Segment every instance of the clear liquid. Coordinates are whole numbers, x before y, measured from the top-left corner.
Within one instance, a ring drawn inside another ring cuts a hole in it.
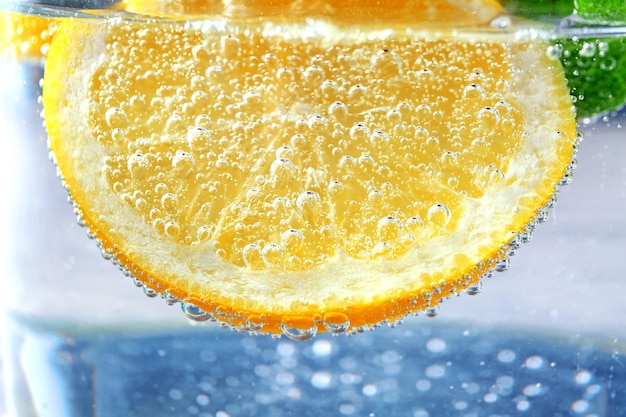
[[[626,305],[623,301],[626,270],[622,257],[626,250],[626,143],[622,126],[624,112],[583,127],[586,139],[581,145],[574,182],[560,192],[558,205],[533,237],[513,258],[510,270],[485,281],[484,290],[476,297],[463,296],[443,304],[438,318],[409,318],[401,327],[336,339],[323,334],[307,343],[249,337],[220,329],[212,323],[194,325],[162,300],[147,298],[102,257],[76,222],[48,156],[37,100],[42,69],[38,64],[3,64],[0,122],[8,138],[1,156],[2,173],[8,177],[1,207],[3,287],[3,331],[5,387],[8,409],[11,416],[264,416],[494,416],[499,415],[620,417],[626,408]]]
[[[8,322],[9,354],[10,373],[20,377],[12,388],[17,415],[126,417],[139,416],[316,416],[326,415],[443,417],[448,416],[621,416],[626,407],[626,354],[618,342],[607,346],[579,336],[564,340],[547,335],[482,329],[434,322],[407,325],[397,329],[384,329],[350,338],[334,339],[326,335],[317,337],[312,344],[247,337],[226,331],[164,330],[149,333],[121,328],[107,330],[75,332],[45,324],[12,320]]]

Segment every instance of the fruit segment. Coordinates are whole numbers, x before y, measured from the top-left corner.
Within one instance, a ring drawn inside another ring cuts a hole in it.
[[[559,61],[545,52],[549,45],[503,33],[466,31],[407,24],[359,24],[346,31],[344,20],[314,19],[287,24],[285,15],[278,20],[215,18],[192,22],[64,20],[54,38],[47,61],[44,84],[44,107],[52,154],[81,219],[104,252],[151,294],[158,292],[171,302],[180,301],[185,313],[196,320],[216,319],[236,330],[284,335],[305,341],[319,331],[353,332],[436,307],[443,298],[478,284],[483,275],[508,266],[508,254],[531,232],[571,167],[576,138],[573,108]]]

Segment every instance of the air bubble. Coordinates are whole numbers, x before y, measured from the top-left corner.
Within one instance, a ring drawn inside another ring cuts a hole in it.
[[[351,87],[348,92],[348,96],[351,103],[356,103],[365,99],[366,95],[366,88],[363,86],[358,84]]]
[[[344,120],[348,117],[349,113],[348,107],[342,102],[338,101],[335,102],[329,106],[329,110],[328,111],[331,116],[340,121]]]
[[[280,326],[282,333],[283,334],[292,340],[297,341],[306,341],[311,339],[316,336],[317,332],[317,327],[312,319],[286,319]]]
[[[483,286],[482,282],[481,282],[476,283],[476,284],[468,286],[465,291],[468,295],[476,295],[481,293],[482,291]]]
[[[178,205],[178,199],[176,195],[172,193],[166,193],[162,195],[161,200],[161,207],[167,211],[175,211]]]
[[[220,47],[222,54],[225,58],[234,58],[238,55],[240,48],[240,44],[241,44],[240,40],[230,35],[222,37],[220,43]]]
[[[371,134],[369,139],[372,144],[378,146],[384,146],[389,144],[390,140],[390,138],[388,134],[384,131],[379,129],[375,129],[373,133]]]
[[[427,219],[429,223],[436,227],[440,228],[445,227],[448,223],[450,219],[451,215],[449,210],[447,206],[443,204],[435,204],[428,209],[427,215]]]
[[[447,346],[447,345],[444,339],[438,338],[432,338],[427,341],[426,346],[427,350],[433,353],[440,353],[446,350]]]
[[[456,152],[447,151],[443,153],[441,157],[441,161],[444,165],[449,166],[454,166],[458,165],[458,158]]]
[[[258,315],[250,315],[246,320],[246,326],[249,331],[254,332],[260,331],[265,324],[264,321],[263,317],[262,317]]]
[[[150,298],[153,298],[157,296],[158,294],[158,292],[151,288],[147,286],[144,285],[142,286],[144,294],[145,295]]]
[[[582,46],[579,51],[579,56],[587,58],[591,58],[594,57],[597,51],[597,47],[595,43],[596,42],[584,42]]]
[[[550,45],[547,49],[546,54],[549,58],[553,60],[557,60],[561,58],[563,54],[563,46],[559,44],[554,44],[556,45]]]
[[[381,191],[377,190],[373,190],[368,193],[367,200],[368,198],[368,203],[374,208],[378,208],[382,206],[384,202],[384,195]]]
[[[360,142],[368,140],[370,136],[370,131],[365,125],[361,123],[356,123],[350,130],[350,137],[353,141],[357,141]]]
[[[549,215],[549,211],[546,209],[542,209],[540,210],[539,211],[536,220],[539,223],[545,223],[548,219]]]
[[[500,29],[505,29],[509,28],[513,25],[513,21],[511,17],[507,14],[502,14],[497,16],[490,21],[490,25],[495,28]]]
[[[140,152],[136,152],[129,156],[127,160],[127,168],[133,178],[140,180],[145,177],[148,171],[150,165],[147,157]]]
[[[378,242],[372,249],[371,254],[372,258],[384,260],[390,257],[392,253],[393,247],[387,242]]]
[[[612,71],[616,68],[618,63],[616,59],[614,57],[610,56],[609,57],[603,58],[600,64],[600,69],[601,69],[605,71]]]
[[[544,359],[540,356],[536,355],[534,355],[529,357],[525,360],[524,364],[527,368],[532,370],[536,370],[542,367],[544,363]]]
[[[307,123],[308,127],[313,131],[319,133],[317,134],[322,134],[328,131],[329,121],[324,117],[320,115],[312,115],[308,118]]]
[[[495,108],[491,107],[485,107],[479,111],[478,115],[478,119],[484,129],[491,130],[495,128],[500,121],[500,117],[499,113]]]
[[[186,317],[190,319],[195,321],[202,322],[210,319],[212,316],[210,313],[191,303],[187,302],[181,302],[181,308]]]
[[[165,300],[166,304],[170,305],[170,306],[175,304],[179,302],[180,301],[177,297],[173,295],[169,292],[168,291],[164,291],[162,295],[163,299]]]
[[[308,87],[312,88],[316,88],[324,81],[325,77],[325,71],[320,67],[316,65],[312,65],[305,69],[303,76],[305,82]]]
[[[302,248],[304,244],[304,238],[301,232],[295,229],[291,229],[284,232],[281,236],[281,245],[284,251],[289,254],[297,254]]]
[[[590,383],[592,379],[592,374],[588,371],[583,369],[579,371],[575,374],[574,379],[575,383],[579,385],[586,385]]]
[[[175,155],[172,159],[172,164],[173,168],[177,171],[179,175],[188,175],[192,170],[195,162],[193,157],[189,153],[179,150],[178,150]]]
[[[275,187],[281,187],[285,186],[289,184],[293,181],[295,174],[295,167],[289,159],[285,158],[278,158],[271,164],[270,169],[271,180]]]
[[[414,236],[420,233],[424,225],[421,219],[417,217],[410,217],[406,222],[406,228],[409,233]]]
[[[187,133],[187,142],[192,149],[202,149],[207,147],[212,143],[211,135],[211,131],[207,129],[200,127],[191,127]]]
[[[276,150],[275,155],[277,159],[286,159],[291,160],[294,156],[294,149],[289,146],[281,146]]]
[[[124,128],[129,125],[129,121],[126,114],[123,109],[119,108],[109,108],[105,114],[105,120],[107,124],[110,128]]]
[[[418,117],[422,120],[425,120],[429,119],[432,115],[432,110],[430,106],[426,104],[420,104],[420,105],[416,107],[415,112]]]
[[[180,227],[177,222],[171,221],[165,223],[164,228],[164,233],[170,238],[174,239],[178,237],[180,233]]]
[[[242,256],[245,266],[251,269],[260,269],[264,265],[264,261],[261,249],[259,245],[255,244],[249,244],[243,247]]]
[[[296,200],[296,206],[300,212],[303,216],[312,217],[317,217],[321,210],[321,201],[320,197],[316,192],[312,191],[306,191],[298,196]]]
[[[463,92],[463,97],[468,100],[481,102],[486,99],[486,94],[484,89],[481,85],[477,84],[471,84],[466,86]]]
[[[378,221],[377,228],[378,236],[381,241],[392,241],[398,238],[402,230],[402,223],[396,218],[392,216],[387,216],[382,218]]]
[[[435,307],[430,307],[424,310],[425,315],[428,317],[436,317],[440,312],[440,307],[438,306],[433,306]]]
[[[343,183],[339,181],[331,181],[328,186],[328,192],[330,196],[335,197],[339,195],[343,192],[345,188]]]
[[[392,51],[386,49],[377,51],[377,54],[372,57],[371,62],[372,68],[378,77],[385,79],[387,79],[398,76],[402,73],[402,60]]]
[[[323,322],[324,326],[327,331],[334,336],[338,335],[345,332],[349,328],[350,324],[349,317],[342,313],[327,313],[324,315]]]
[[[506,257],[505,257],[497,263],[495,267],[495,271],[499,272],[503,272],[509,269],[510,265],[510,260],[508,256]]]
[[[282,248],[278,245],[274,243],[271,243],[264,246],[261,253],[263,261],[267,267],[275,267],[273,268],[280,267],[282,261]]]

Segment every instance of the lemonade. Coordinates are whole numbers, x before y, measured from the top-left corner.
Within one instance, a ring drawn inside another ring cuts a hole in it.
[[[374,286],[363,286],[376,296],[349,307],[348,300],[327,302],[334,309],[322,312],[317,322],[315,307],[306,307],[320,302],[314,297],[332,284],[341,290],[342,275],[331,276],[318,284],[307,284],[304,294],[309,300],[293,300],[287,304],[289,311],[298,313],[292,317],[274,313],[278,318],[274,325],[266,305],[280,305],[282,299],[274,293],[272,304],[252,303],[237,304],[230,310],[211,308],[210,299],[229,288],[226,280],[213,289],[202,308],[205,293],[192,284],[181,294],[180,286],[172,287],[153,271],[151,280],[142,279],[135,268],[140,263],[132,248],[120,249],[124,242],[114,235],[104,236],[109,227],[95,226],[94,215],[102,216],[102,201],[112,201],[112,195],[104,198],[79,198],[82,185],[71,178],[73,172],[79,172],[95,152],[95,148],[79,149],[92,138],[91,132],[85,135],[81,127],[65,131],[63,125],[91,117],[82,112],[82,74],[96,67],[86,57],[90,54],[98,55],[109,27],[118,27],[121,32],[117,41],[110,44],[122,63],[129,60],[124,54],[128,49],[119,46],[126,42],[142,41],[137,36],[153,35],[153,39],[171,35],[185,26],[183,22],[143,26],[146,18],[116,13],[115,18],[103,12],[81,12],[91,20],[69,23],[54,22],[57,45],[70,45],[70,55],[63,55],[65,49],[52,46],[51,55],[43,88],[54,84],[52,97],[44,91],[43,103],[39,98],[42,93],[39,81],[43,72],[42,62],[32,55],[30,43],[20,49],[29,53],[2,62],[7,76],[3,77],[2,124],[8,127],[8,148],[3,154],[3,167],[7,167],[6,195],[10,197],[3,206],[3,228],[8,231],[3,248],[5,272],[4,365],[8,406],[13,415],[201,415],[205,416],[270,415],[407,415],[412,416],[455,415],[542,415],[547,414],[616,416],[624,407],[624,372],[620,365],[624,360],[624,332],[621,319],[626,316],[620,294],[623,286],[619,280],[624,267],[619,258],[626,245],[622,212],[625,204],[622,161],[626,153],[621,126],[625,115],[619,112],[590,116],[578,126],[586,136],[574,161],[571,151],[553,164],[564,170],[554,174],[556,181],[569,182],[570,169],[577,161],[576,178],[573,187],[563,187],[558,194],[558,207],[549,211],[550,219],[534,234],[536,217],[523,218],[517,232],[531,219],[534,225],[523,229],[521,238],[533,241],[518,251],[491,259],[476,277],[486,276],[480,281],[470,278],[464,283],[456,277],[438,289],[445,295],[433,298],[439,302],[466,287],[468,293],[479,293],[484,282],[484,293],[477,297],[460,296],[443,303],[438,317],[432,321],[423,315],[436,315],[440,305],[424,303],[414,310],[397,307],[399,314],[391,311],[380,294],[392,292],[398,301],[403,299],[400,290],[408,281],[393,281],[399,274],[389,274],[387,266],[402,271],[402,259],[413,243],[405,243],[394,230],[398,219],[404,229],[411,223],[407,203],[395,204],[388,199],[366,210],[347,210],[353,228],[340,229],[352,237],[347,239],[340,234],[338,240],[349,243],[342,248],[362,271],[360,277],[373,276]],[[220,235],[210,230],[221,244],[212,250],[231,265],[252,270],[248,293],[231,294],[252,300],[262,286],[255,280],[268,270],[277,276],[302,276],[295,287],[295,295],[307,279],[308,264],[323,265],[336,246],[318,247],[304,242],[315,241],[314,231],[337,223],[329,214],[312,216],[310,210],[318,200],[313,194],[295,194],[290,190],[294,207],[304,214],[301,219],[291,213],[290,223],[267,223],[262,230],[251,228],[242,233],[234,226]],[[572,146],[578,140],[567,115],[569,106],[560,107],[556,102],[567,95],[556,95],[551,88],[553,70],[547,70],[558,58],[548,35],[552,27],[542,23],[535,27],[519,26],[515,43],[504,35],[485,49],[511,48],[521,55],[532,52],[537,39],[547,36],[540,53],[533,55],[535,67],[517,69],[520,79],[540,84],[543,95],[552,98],[530,108],[540,109],[533,120],[547,120],[542,125],[548,131],[561,118],[567,121],[552,132],[561,131]],[[124,102],[126,90],[145,93],[144,85],[129,83],[130,74],[123,65],[102,73],[101,88],[89,99],[101,106],[125,110],[134,127],[142,133],[147,126],[155,126],[156,135],[164,132],[175,137],[176,122],[168,110],[152,121],[142,115],[148,104],[153,109],[163,105],[156,101],[140,104],[132,114]],[[302,190],[314,190],[322,201],[333,193],[333,187],[356,187],[356,193],[371,193],[374,203],[379,195],[402,189],[402,184],[409,184],[414,190],[427,180],[416,181],[410,176],[403,177],[396,172],[386,175],[382,171],[372,174],[374,189],[351,181],[357,175],[334,178],[330,174],[307,177],[305,169],[294,176],[298,182],[304,174]],[[397,123],[387,125],[377,120],[393,121],[402,116],[402,105],[393,111],[374,100],[384,101],[384,96],[371,96],[362,104],[355,104],[347,99],[360,93],[348,88],[344,99],[331,101],[323,110],[341,117],[342,106],[331,104],[345,101],[352,108],[343,109],[347,116],[358,114],[368,126],[358,126],[359,119],[349,125],[368,130],[367,143],[385,143],[385,137]],[[345,42],[363,42],[359,40],[333,40],[334,29],[327,26],[309,27],[320,31],[323,42],[336,42],[358,59],[352,61],[355,71],[349,77],[358,78],[360,72],[367,74],[359,62],[366,62],[386,80],[398,76],[398,69],[409,72],[418,58],[410,55],[418,43],[405,50],[400,48],[404,38],[393,45],[403,53],[400,57],[387,60],[390,55],[377,44],[374,52],[350,50]],[[416,222],[426,223],[425,231],[412,233],[412,239],[432,239],[442,233],[441,228],[428,229],[428,219],[435,225],[443,219],[443,227],[457,227],[462,199],[442,189],[433,197],[419,197],[426,202],[415,211]],[[433,53],[441,53],[443,69],[465,39],[490,40],[493,30],[516,34],[514,23],[498,16],[492,24],[487,21],[487,36],[470,26],[443,36],[444,42],[433,46]],[[224,36],[217,38],[223,53],[229,55],[230,62],[250,65],[267,54],[255,51],[263,44],[240,45],[245,37]],[[261,94],[267,100],[297,102],[298,97],[304,97],[294,112],[308,111],[305,106],[315,104],[315,90],[297,93],[287,87],[268,100],[275,84],[268,84],[257,94],[240,94],[242,104],[256,102]],[[184,243],[186,231],[178,226],[187,213],[183,211],[174,212],[160,222],[147,211],[146,215],[162,240],[178,244],[177,238]],[[105,140],[127,140],[133,132],[116,130],[124,127],[122,113],[104,108],[101,125],[93,124]],[[164,53],[176,54],[186,46],[177,42],[183,34],[179,32],[172,39],[173,47],[154,56],[155,91],[171,82],[167,73],[157,73],[171,63]],[[134,168],[143,164],[136,144],[128,144],[125,159],[109,159],[114,172],[120,163],[132,174]],[[264,170],[253,167],[241,175],[256,180],[255,192],[262,194],[280,185],[280,178],[259,180]],[[278,143],[271,150],[274,172],[290,166],[287,161],[303,162],[291,156],[290,150]],[[72,212],[49,157],[46,143],[49,132],[54,159],[74,200],[81,208]],[[311,77],[302,85],[303,90],[321,81],[319,69],[333,70],[332,64],[318,59],[316,66],[303,67],[301,74]],[[21,11],[62,19],[75,11],[71,9],[22,6]],[[480,193],[482,189],[470,187],[472,172],[461,172],[456,179],[445,178],[450,190],[460,187],[468,193]],[[467,95],[500,94],[495,81],[493,93],[489,88],[491,82],[482,77],[483,88],[479,82],[468,83]],[[529,179],[541,170],[541,159],[553,154],[545,150],[559,139],[550,136],[542,146],[536,145],[535,155],[541,155],[533,171],[527,171]],[[338,141],[334,149],[329,147],[328,156],[338,158],[354,153],[357,157],[366,155],[364,149],[345,147]],[[176,142],[169,143],[162,138],[165,147],[170,146],[172,166],[184,166],[187,156]],[[295,240],[298,257],[282,256],[271,259],[271,250],[279,246],[286,248]],[[130,182],[116,174],[111,176],[111,188],[122,196],[130,192],[125,188]],[[235,245],[241,252],[230,250],[227,237],[252,235],[256,240]],[[290,120],[282,118],[283,127],[266,115],[269,124],[288,133],[290,140],[299,133],[290,129]],[[178,268],[162,247],[156,254],[163,264],[158,271],[170,266]],[[552,181],[544,194],[546,200],[537,199],[536,206],[554,205]],[[305,129],[325,129],[324,119],[305,118]],[[253,217],[263,214],[248,189],[248,209]],[[227,121],[232,108],[223,107],[206,118],[212,120],[222,118]],[[100,248],[85,236],[85,229],[78,227],[78,223],[88,223],[90,233],[100,240]],[[286,336],[277,341],[267,336],[251,337],[238,332],[269,333]],[[472,62],[463,59],[458,62],[470,69],[481,67],[487,61],[478,59]],[[315,148],[299,158],[326,157],[324,148]],[[489,269],[507,269],[509,259],[512,264],[511,271],[488,278]],[[392,97],[400,97],[410,86],[402,86],[395,90],[382,90]],[[101,259],[103,255],[114,260],[129,277],[122,277],[115,267]],[[245,258],[244,253],[252,245],[258,246],[260,257]],[[158,201],[163,212],[171,203],[163,197],[171,190],[163,189]],[[491,4],[483,9],[491,21],[497,15],[497,5]],[[248,153],[259,151],[250,147],[236,157],[241,165],[246,163]],[[420,317],[407,319],[400,327],[398,322],[407,312],[420,312]],[[199,55],[206,65],[205,72],[216,71],[215,63],[206,64],[212,57]],[[380,240],[363,244],[358,234],[377,236]],[[447,133],[435,124],[435,115],[429,127],[443,138]],[[318,47],[316,33],[309,33],[308,48]],[[176,185],[163,179],[149,185],[153,188]],[[452,127],[462,132],[464,114],[455,114],[458,124]],[[190,196],[178,193],[182,206],[189,207]],[[382,253],[386,266],[383,270],[373,263]],[[130,2],[137,12],[147,12],[141,2]],[[591,62],[604,58],[601,47],[590,58]],[[378,161],[393,149],[388,147],[374,155]],[[204,36],[194,42],[211,41],[211,32],[200,32]],[[377,111],[358,109],[359,105],[371,104],[372,100]],[[239,119],[245,128],[246,108],[241,106]],[[360,85],[375,89],[369,78],[363,77]],[[379,26],[377,34],[361,35],[373,39],[385,35]],[[43,129],[41,116],[44,105],[48,133]],[[315,188],[312,178],[323,179],[324,187]],[[447,210],[453,213],[452,222],[439,215]],[[455,156],[442,151],[443,165]],[[175,310],[178,306],[188,316],[195,316],[196,321],[191,321]],[[334,338],[322,332],[354,334]],[[153,53],[160,45],[141,43]],[[194,120],[202,123],[204,119],[189,108]],[[289,339],[308,339],[314,336],[310,343],[297,343]],[[497,112],[480,113],[484,115],[506,114],[503,106]],[[228,144],[215,142],[215,147],[222,147],[225,157]],[[294,62],[308,56],[294,51]],[[192,148],[194,136],[185,135],[185,141]],[[236,90],[236,81],[230,73],[230,88]],[[278,236],[274,247],[265,236]],[[402,102],[418,107],[408,95]],[[200,96],[189,93],[189,100],[203,100]],[[204,230],[202,224],[192,223],[195,231]],[[276,110],[265,107],[265,115],[276,114]],[[355,297],[362,297],[362,288],[355,288]],[[300,143],[297,138],[290,145],[294,151]],[[85,207],[92,204],[97,208],[92,212],[85,211]],[[435,112],[446,113],[446,107],[435,107]],[[372,127],[372,119],[381,126],[379,131]],[[492,216],[494,228],[499,227],[498,218]],[[120,208],[106,208],[117,216]],[[151,79],[142,67],[142,79]],[[537,98],[533,95],[524,95],[528,102]],[[133,205],[141,210],[142,203],[133,200]],[[498,186],[498,173],[490,178]],[[446,197],[445,210],[438,199]],[[494,65],[508,65],[499,58]],[[453,51],[446,48],[457,39]],[[519,96],[511,96],[510,101],[515,104]],[[257,321],[252,313],[262,311]],[[524,116],[512,116],[512,120],[522,120]],[[371,156],[375,148],[368,148],[367,156]],[[503,145],[505,151],[516,144]],[[459,141],[458,148],[469,146]],[[247,52],[238,58],[241,48]],[[429,253],[425,243],[421,251]],[[218,327],[230,327],[235,333]],[[114,62],[111,57],[100,62]],[[426,178],[416,171],[416,178]],[[150,259],[142,268],[156,261]],[[111,19],[112,26],[105,22],[105,18]],[[596,47],[602,41],[592,40]],[[57,96],[64,100],[56,104]],[[353,25],[352,20],[341,24]],[[42,51],[48,55],[47,45]],[[161,14],[161,9],[150,13]],[[431,25],[442,27],[440,22]],[[538,77],[531,77],[534,70]],[[495,229],[488,234],[497,234]]]

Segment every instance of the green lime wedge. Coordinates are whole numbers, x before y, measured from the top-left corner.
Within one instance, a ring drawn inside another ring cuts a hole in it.
[[[539,18],[546,19],[561,18],[571,15],[574,9],[574,0],[502,0],[501,2],[507,11],[516,16],[531,19],[535,19]]]
[[[618,22],[626,23],[626,1],[622,0],[574,0],[575,10],[576,15],[580,16],[583,20],[603,24],[612,24]]]
[[[564,38],[553,42],[550,52],[561,60],[575,104],[579,119],[590,118],[622,107],[626,102],[626,38],[621,37],[593,38],[584,38]],[[508,12],[523,19],[554,20],[571,16],[576,25],[589,25],[593,26],[626,24],[626,0],[502,0],[502,4]]]
[[[578,118],[587,118],[619,108],[626,103],[626,38],[596,38],[592,39],[565,39],[557,41],[553,47],[555,52],[559,54],[567,77],[571,95],[574,97]]]

